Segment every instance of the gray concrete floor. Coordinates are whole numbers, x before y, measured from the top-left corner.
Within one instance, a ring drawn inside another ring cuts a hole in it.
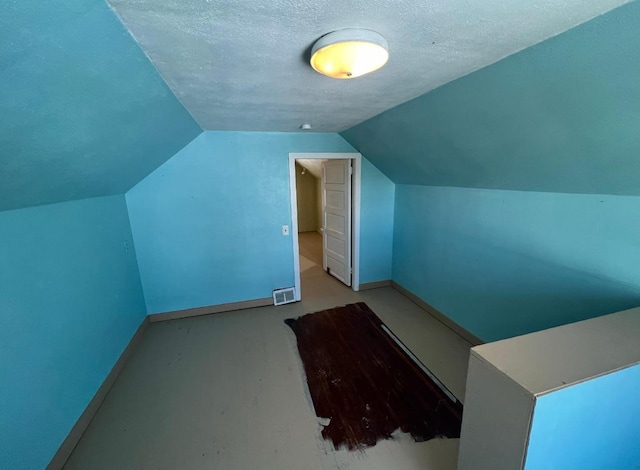
[[[458,397],[463,400],[469,344],[395,290],[388,287],[356,293],[329,276],[318,266],[308,267],[302,274],[302,302],[277,307],[265,307],[152,324],[67,463],[64,469],[133,469],[316,470],[341,469],[452,470],[456,468],[458,439],[437,439],[417,444],[409,436],[398,433],[395,439],[378,443],[375,447],[359,452],[336,450],[320,436],[321,428],[309,397],[301,362],[297,352],[294,335],[284,323],[283,319],[363,300],[436,376]]]

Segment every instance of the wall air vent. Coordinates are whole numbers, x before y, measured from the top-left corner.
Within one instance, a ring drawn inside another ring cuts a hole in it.
[[[288,287],[290,288],[277,289],[273,291],[274,305],[278,306],[284,304],[291,303],[295,301],[295,291],[293,287]]]

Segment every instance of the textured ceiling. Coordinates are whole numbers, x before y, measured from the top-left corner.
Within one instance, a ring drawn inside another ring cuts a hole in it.
[[[202,131],[175,97],[116,16],[102,0],[63,0],[52,2],[37,0],[3,1],[0,26],[0,210],[5,210],[111,194],[123,193],[161,164]]]
[[[405,0],[398,2],[383,0],[355,0],[349,2],[334,0],[108,0],[181,101],[204,129],[292,131],[307,121],[317,131],[328,132],[341,131],[448,82],[568,29],[621,4],[626,0],[536,0],[524,1],[502,0],[471,1],[465,0]],[[319,75],[310,68],[305,57],[314,41],[327,32],[348,27],[365,27],[382,33],[389,42],[390,60],[384,68],[373,74],[353,80],[336,80]]]
[[[379,115],[341,134],[347,140],[396,183],[428,185],[577,193],[640,195],[640,29],[640,2],[633,2],[490,66],[459,79]]]

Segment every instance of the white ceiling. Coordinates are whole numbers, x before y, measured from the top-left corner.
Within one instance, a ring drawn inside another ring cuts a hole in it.
[[[302,123],[311,123],[314,131],[329,132],[341,131],[448,82],[566,30],[627,2],[620,0],[352,0],[108,0],[179,99],[205,130],[223,130],[296,131]],[[313,71],[308,64],[308,51],[316,39],[330,31],[350,27],[362,27],[378,31],[389,41],[390,59],[384,68],[367,76],[351,80],[330,79]]]

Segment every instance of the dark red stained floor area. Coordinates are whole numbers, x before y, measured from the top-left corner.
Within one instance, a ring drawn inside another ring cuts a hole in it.
[[[462,410],[461,403],[453,403],[442,391],[381,328],[382,322],[363,302],[285,320],[296,335],[298,348],[305,370],[309,388],[317,416],[331,419],[322,432],[323,437],[332,441],[336,448],[344,446],[351,450],[374,446],[380,439],[388,439],[397,428],[411,435],[417,442],[439,437],[457,438],[460,434]]]

